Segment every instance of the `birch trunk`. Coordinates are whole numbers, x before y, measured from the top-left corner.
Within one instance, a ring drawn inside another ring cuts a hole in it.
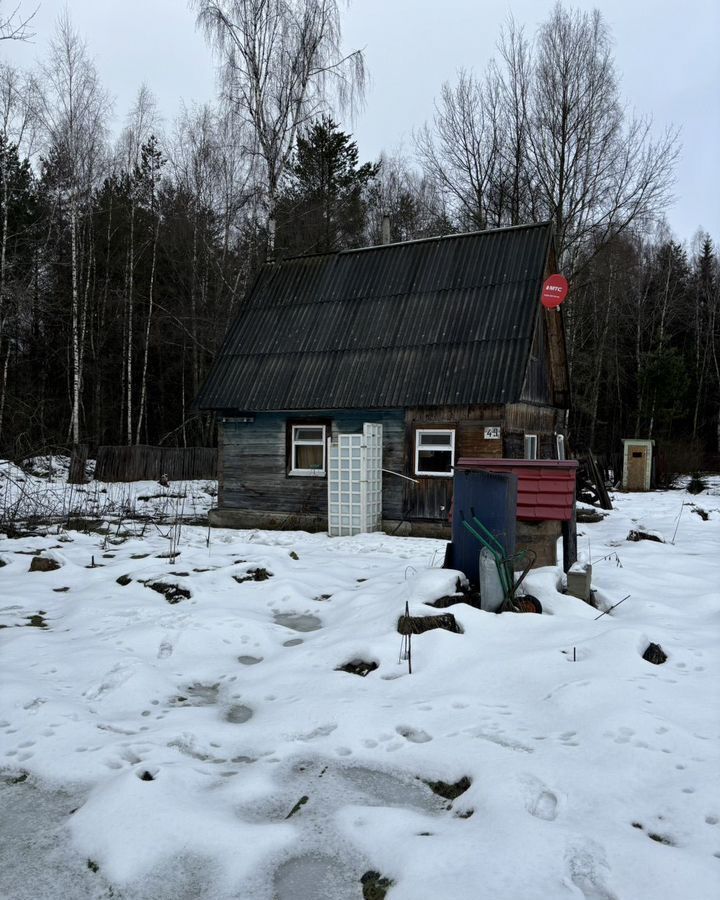
[[[10,345],[8,344],[5,356],[5,360],[3,365],[2,382],[0,389],[0,439],[1,441],[3,425],[6,391],[10,354]]]
[[[4,322],[5,312],[4,308],[5,292],[7,240],[8,224],[8,178],[6,160],[6,154],[3,154],[2,181],[2,198],[3,210],[2,233],[2,240],[0,252],[0,345],[2,344],[2,340],[4,329]]]
[[[134,274],[134,226],[135,210],[134,203],[132,203],[130,213],[130,229],[126,277],[127,325],[127,338],[125,367],[126,371],[126,438],[128,446],[132,444],[132,422],[133,356],[133,296]]]
[[[3,342],[5,312],[4,308],[6,269],[6,259],[8,220],[8,182],[6,160],[7,155],[3,154],[2,181],[3,212],[2,223],[2,237],[0,253],[0,353],[2,352]],[[2,427],[6,393],[7,376],[10,352],[10,345],[8,341],[3,372],[2,384],[0,386],[0,437],[2,434]]]
[[[154,281],[155,277],[159,231],[159,218],[155,228],[153,241],[151,271],[149,287],[147,316],[145,332],[144,352],[141,381],[141,393],[139,411],[137,422],[135,443],[140,444],[141,428],[146,412],[147,375],[151,326],[153,311]]]
[[[80,382],[81,378],[80,341],[80,304],[78,280],[78,272],[77,201],[74,196],[71,201],[70,221],[71,227],[71,269],[72,291],[71,330],[72,373],[71,389],[72,393],[72,406],[70,428],[71,437],[73,448],[79,444],[80,422]]]
[[[197,211],[195,211],[193,223],[193,241],[191,287],[191,325],[192,347],[192,384],[195,394],[199,389],[199,369],[197,321],[198,264],[198,222]],[[184,417],[184,404],[185,400],[183,392],[183,419]]]

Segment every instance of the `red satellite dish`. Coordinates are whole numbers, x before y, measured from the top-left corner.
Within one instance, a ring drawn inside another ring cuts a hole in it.
[[[568,292],[568,283],[564,276],[559,274],[555,274],[548,277],[543,285],[541,300],[542,304],[545,308],[552,309],[558,307],[566,297]]]

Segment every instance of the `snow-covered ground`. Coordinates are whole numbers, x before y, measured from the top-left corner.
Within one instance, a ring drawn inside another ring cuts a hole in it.
[[[34,458],[24,469],[8,461],[0,461],[0,532],[9,525],[67,521],[75,518],[98,519],[113,523],[137,523],[132,526],[138,533],[143,529],[140,523],[152,520],[158,524],[178,521],[201,521],[214,503],[217,492],[217,482],[208,480],[173,482],[165,487],[156,481],[124,483],[107,483],[91,480],[82,485],[67,484],[69,459],[65,457],[46,457]],[[94,461],[88,463],[88,474],[91,478]]]
[[[362,898],[361,877],[370,870],[391,881],[387,900],[559,900],[566,897],[599,900],[713,900],[720,895],[720,810],[718,728],[720,705],[720,479],[696,498],[683,491],[615,495],[615,509],[600,523],[581,526],[580,549],[595,561],[593,579],[601,609],[632,595],[608,616],[557,590],[561,573],[548,567],[530,574],[527,589],[542,600],[544,615],[488,614],[463,603],[449,607],[465,633],[434,630],[413,638],[413,675],[398,661],[401,639],[395,626],[407,600],[414,616],[439,612],[426,603],[455,591],[456,574],[441,570],[443,542],[373,535],[344,540],[302,533],[216,530],[184,525],[180,531],[113,523],[109,534],[56,529],[53,534],[0,539],[0,844],[0,896],[14,900],[55,898],[300,900]],[[427,782],[459,783],[465,777],[471,786],[452,801],[434,794]],[[356,658],[379,665],[364,678],[335,668]],[[656,666],[641,658],[649,642],[659,643],[669,658]],[[632,529],[660,533],[666,542],[625,540]],[[53,571],[28,571],[37,554],[60,564]]]

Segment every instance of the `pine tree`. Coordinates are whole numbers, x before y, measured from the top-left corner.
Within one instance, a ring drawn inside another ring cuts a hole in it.
[[[284,189],[278,202],[276,247],[278,255],[288,256],[309,253],[329,252],[361,245],[365,222],[365,190],[380,169],[378,164],[368,162],[358,167],[359,153],[356,143],[328,116],[323,116],[298,137],[296,148],[286,177]]]
[[[694,406],[692,428],[693,440],[703,435],[710,439],[712,430],[711,423],[714,419],[716,423],[715,431],[720,449],[720,425],[718,401],[712,402],[712,398],[717,398],[720,381],[718,318],[719,314],[717,264],[712,240],[706,233],[702,239],[702,244],[694,262],[694,270],[692,274],[691,309],[692,314],[689,318],[688,365],[694,376]]]

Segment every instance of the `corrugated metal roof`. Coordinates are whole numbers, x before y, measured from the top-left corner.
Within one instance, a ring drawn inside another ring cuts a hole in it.
[[[539,298],[551,241],[551,224],[544,223],[290,259],[265,265],[230,330],[195,404],[200,409],[282,410],[307,409],[371,408],[512,402],[519,399],[540,304]]]

